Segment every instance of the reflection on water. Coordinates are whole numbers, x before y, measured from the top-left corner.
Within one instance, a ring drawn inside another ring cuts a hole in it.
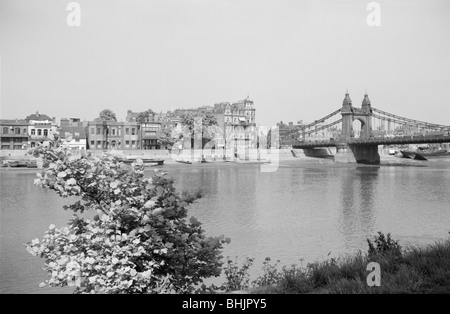
[[[374,227],[374,219],[373,214],[375,206],[375,195],[377,194],[378,176],[379,167],[357,167],[354,169],[346,169],[341,175],[341,192],[340,196],[341,200],[341,207],[340,228],[345,237],[345,247],[351,249],[355,242],[363,240],[360,234],[372,234],[375,232]]]
[[[278,171],[265,173],[259,171],[259,165],[224,164],[168,165],[163,167],[175,181],[176,188],[192,192],[201,190],[204,196],[193,205],[189,214],[199,219],[209,235],[226,235],[232,239],[231,244],[225,247],[223,255],[238,258],[252,257],[256,259],[254,273],[258,272],[265,257],[280,259],[282,265],[298,264],[301,258],[307,262],[332,256],[367,250],[366,238],[371,237],[378,231],[389,232],[403,243],[428,243],[447,236],[449,230],[450,214],[449,210],[450,162],[446,160],[426,163],[410,163],[421,167],[383,164],[379,166],[342,165],[331,162],[314,160],[309,162],[286,161],[281,164]],[[45,279],[46,274],[41,268],[44,261],[26,252],[22,243],[41,236],[51,223],[60,227],[67,223],[71,213],[62,211],[62,205],[69,202],[56,196],[53,192],[44,190],[33,185],[35,173],[29,170],[0,170],[1,180],[0,292],[17,293],[55,292],[55,290],[37,288],[38,284]],[[56,291],[70,292],[70,288]]]

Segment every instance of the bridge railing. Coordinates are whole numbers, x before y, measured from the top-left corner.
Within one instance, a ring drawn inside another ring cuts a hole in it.
[[[359,145],[370,144],[384,145],[395,144],[402,144],[425,143],[441,143],[450,142],[450,133],[440,135],[431,135],[411,136],[389,137],[380,137],[358,138],[353,138],[346,141],[341,141],[349,144],[361,144]],[[325,147],[336,146],[340,141],[331,137],[329,140],[315,140],[297,141],[293,143],[292,147],[297,148],[302,148]]]
[[[355,138],[352,139],[347,143],[352,144],[397,144],[406,143],[404,144],[411,143],[425,143],[450,142],[450,133],[439,135],[424,135],[392,137],[372,137],[363,139]]]

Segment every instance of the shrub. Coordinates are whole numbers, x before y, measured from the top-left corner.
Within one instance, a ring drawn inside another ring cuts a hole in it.
[[[270,257],[266,257],[263,263],[262,271],[262,275],[258,276],[252,283],[253,285],[258,286],[265,286],[274,284],[278,282],[281,277],[281,275],[277,268],[278,265],[280,261],[278,259],[277,262],[273,265],[270,263],[271,259]]]
[[[35,181],[36,185],[53,190],[61,197],[75,196],[79,200],[63,208],[74,212],[68,227],[58,229],[52,224],[40,242],[37,238],[26,245],[28,251],[45,259],[45,269],[50,275],[50,279],[40,285],[59,286],[74,286],[74,293],[162,293],[173,292],[177,293],[194,292],[196,285],[202,282],[204,278],[220,275],[223,262],[220,254],[224,244],[230,241],[222,237],[206,237],[200,223],[194,217],[187,222],[187,206],[195,201],[198,196],[176,194],[172,179],[167,178],[164,172],[156,170],[153,177],[148,178],[144,176],[144,166],[140,160],[130,166],[124,165],[118,155],[111,153],[105,153],[100,157],[73,154],[57,139],[31,151],[33,155],[42,158],[45,167]],[[88,212],[98,212],[92,220],[76,214]]]
[[[389,232],[386,236],[381,232],[378,232],[378,236],[375,236],[373,242],[368,239],[367,240],[369,248],[368,253],[369,258],[374,256],[385,255],[393,255],[398,257],[402,257],[401,246],[397,243],[399,242],[392,239]]]
[[[242,266],[239,268],[237,261],[237,256],[234,261],[228,259],[226,267],[224,269],[224,273],[226,277],[226,282],[222,284],[221,289],[228,291],[233,291],[245,289],[249,287],[249,283],[250,279],[249,270],[253,264],[254,258],[246,258]]]

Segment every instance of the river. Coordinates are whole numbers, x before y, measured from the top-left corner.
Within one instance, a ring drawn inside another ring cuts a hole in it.
[[[161,166],[175,180],[178,190],[196,191],[201,190],[205,195],[192,206],[189,214],[197,218],[203,225],[208,235],[224,235],[231,238],[231,243],[224,248],[223,255],[242,262],[246,256],[256,259],[251,272],[252,277],[259,273],[265,257],[271,257],[273,261],[280,260],[280,266],[305,263],[367,250],[366,238],[371,238],[379,231],[388,232],[403,245],[424,245],[447,237],[450,230],[450,158],[433,159],[427,162],[397,159],[384,160],[380,165],[336,164],[331,160],[308,158],[300,160],[286,160],[281,162],[276,172],[261,172],[259,165],[226,163],[189,165],[181,164]],[[71,200],[59,198],[54,192],[33,186],[36,170],[2,169],[0,173],[1,209],[0,214],[0,293],[71,293],[71,288],[38,288],[39,283],[45,280],[47,275],[42,269],[43,260],[28,253],[23,244],[35,238],[41,238],[51,223],[63,227],[71,216],[61,208]]]

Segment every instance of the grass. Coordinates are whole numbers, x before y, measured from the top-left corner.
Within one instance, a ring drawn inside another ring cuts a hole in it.
[[[374,242],[369,241],[369,252],[365,254],[360,252],[354,255],[310,263],[305,268],[294,265],[277,270],[275,266],[270,264],[270,259],[266,259],[263,268],[263,274],[254,281],[252,287],[244,287],[246,293],[255,294],[293,294],[306,293],[339,294],[406,293],[450,293],[450,240],[442,240],[425,247],[409,247],[404,249],[395,241],[379,233]],[[380,264],[381,280],[381,286],[368,286],[367,277],[372,270],[367,270],[367,265],[371,262],[376,262]]]

